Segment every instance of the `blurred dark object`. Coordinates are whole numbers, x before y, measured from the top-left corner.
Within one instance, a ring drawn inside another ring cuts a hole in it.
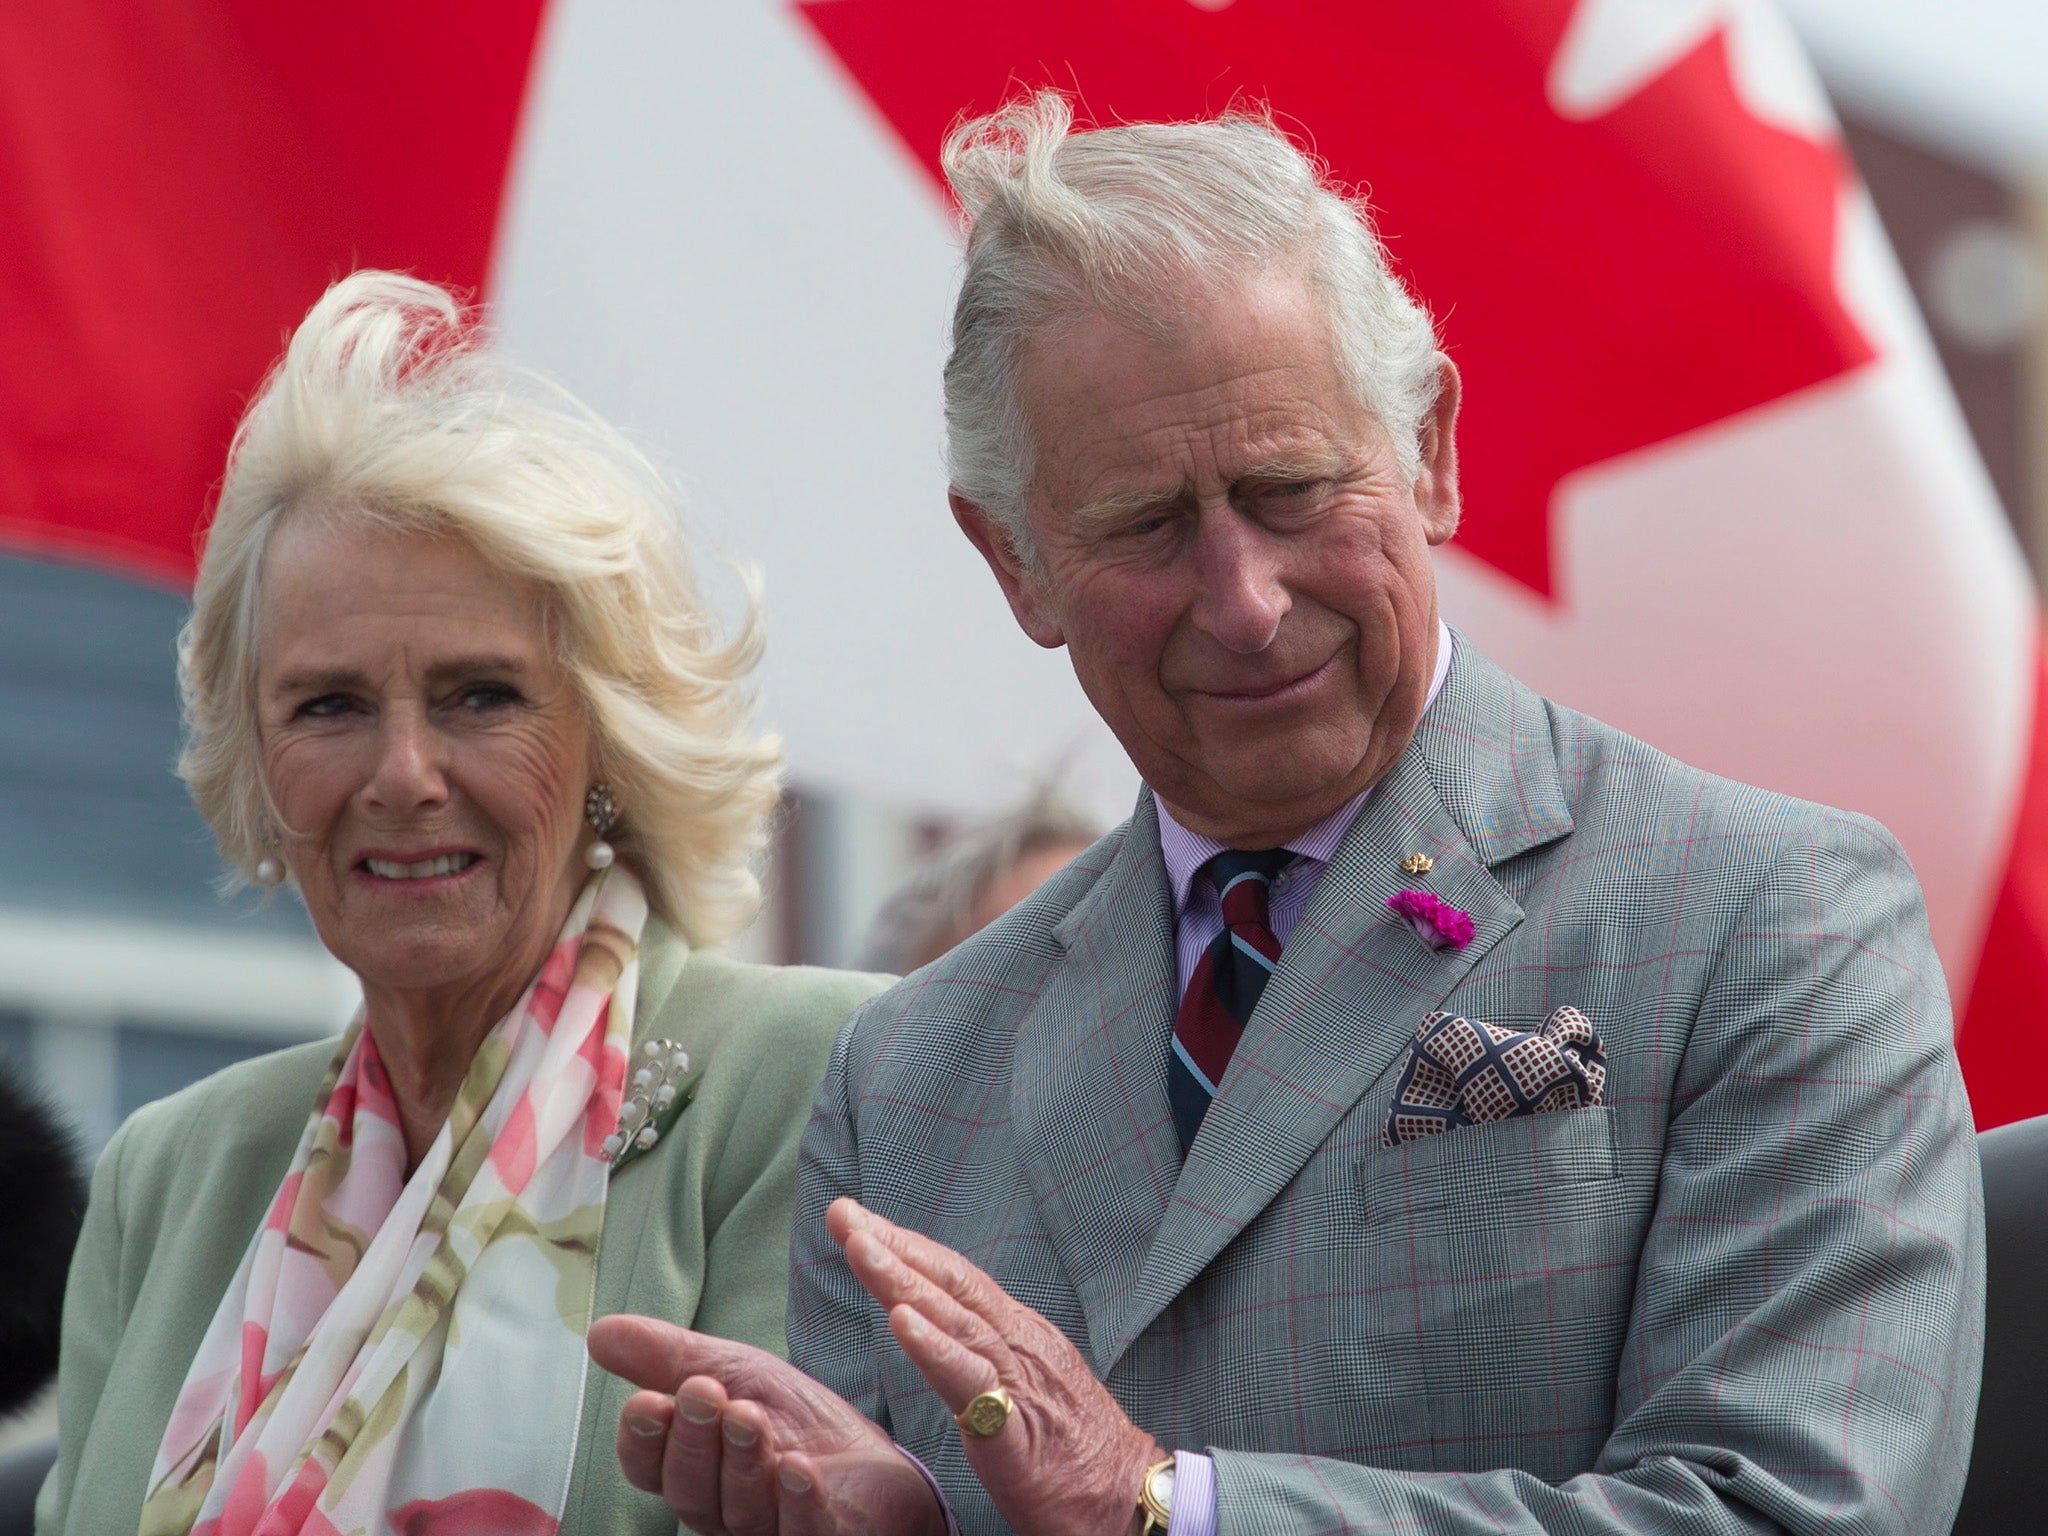
[[[1041,783],[1019,807],[961,832],[942,846],[885,900],[855,962],[858,968],[902,975],[934,960],[1005,913],[1100,836],[1103,829],[1061,800],[1054,783]]]
[[[1922,311],[1977,448],[2026,552],[2038,573],[2048,552],[2041,532],[2048,487],[2040,484],[2040,455],[2029,446],[2037,431],[2038,406],[2030,399],[2029,358],[2042,326],[2042,282],[2023,191],[1998,175],[1854,114],[1844,114],[1844,135]]]
[[[43,1483],[59,1454],[59,1441],[54,1436],[18,1447],[0,1458],[0,1536],[33,1536],[35,1500]]]
[[[0,1238],[10,1254],[0,1282],[0,1414],[11,1414],[26,1406],[50,1380],[57,1369],[63,1295],[69,1264],[82,1220],[87,1192],[72,1135],[48,1104],[9,1075],[0,1072]]]
[[[1986,1223],[1986,1356],[1971,1463],[1954,1536],[1988,1536],[2036,1529],[2048,1504],[2048,1459],[2041,1454],[2048,1418],[2042,1383],[2048,1380],[2048,1184],[2048,1115],[1999,1127],[1980,1136]]]

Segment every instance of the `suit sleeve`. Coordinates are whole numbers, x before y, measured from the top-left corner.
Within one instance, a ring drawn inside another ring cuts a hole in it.
[[[1247,1453],[1214,1446],[1220,1536],[1340,1529],[1574,1533],[1884,1533],[1946,1531],[1959,1501],[1973,1427],[1982,1349],[1983,1247],[1975,1141],[1952,1047],[1952,1015],[1916,884],[1896,843],[1872,822],[1839,816],[1804,851],[1782,850],[1730,920],[1677,1070],[1654,1218],[1640,1257],[1609,1436],[1592,1471],[1554,1486],[1516,1470],[1405,1474],[1332,1459]]]
[[[868,1009],[857,1012],[840,1031],[803,1137],[796,1189],[796,1211],[791,1244],[787,1328],[792,1362],[847,1400],[887,1431],[892,1426],[873,1365],[884,1342],[876,1336],[872,1319],[877,1310],[853,1276],[825,1226],[824,1213],[833,1200],[843,1195],[861,1199],[849,1067],[857,1032]]]

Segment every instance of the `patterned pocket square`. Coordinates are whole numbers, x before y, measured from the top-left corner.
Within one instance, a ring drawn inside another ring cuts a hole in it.
[[[1381,1138],[1383,1148],[1452,1129],[1517,1116],[1601,1105],[1608,1071],[1598,1035],[1581,1011],[1566,1005],[1557,1009],[1537,1032],[1518,1031],[1436,1011],[1427,1016],[1411,1043]]]

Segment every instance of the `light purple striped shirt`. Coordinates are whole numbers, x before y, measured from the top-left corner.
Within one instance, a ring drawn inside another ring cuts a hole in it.
[[[1220,899],[1212,883],[1195,879],[1201,866],[1228,846],[1183,827],[1155,795],[1163,858],[1171,887],[1175,911],[1178,988],[1184,992],[1204,951],[1223,929]],[[1283,949],[1324,870],[1372,791],[1370,786],[1311,829],[1285,846],[1302,856],[1276,879],[1269,906],[1270,923]],[[1177,1450],[1172,1528],[1173,1536],[1216,1536],[1218,1522],[1213,1459],[1203,1453]],[[1454,642],[1448,627],[1439,619],[1437,655],[1424,713],[1435,701],[1449,672]]]

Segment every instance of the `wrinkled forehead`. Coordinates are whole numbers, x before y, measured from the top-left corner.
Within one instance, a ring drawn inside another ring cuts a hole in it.
[[[541,584],[501,570],[471,542],[451,532],[424,531],[342,509],[323,508],[284,518],[273,530],[262,557],[254,635],[259,669],[288,653],[414,631],[423,623],[458,641],[464,631],[489,632],[502,644],[515,639],[544,652],[550,647],[550,605]]]
[[[1178,313],[1141,328],[1102,308],[1085,309],[1033,335],[1020,356],[1019,399],[1034,449],[1034,488],[1058,506],[1101,497],[1159,495],[1193,479],[1228,479],[1284,467],[1312,469],[1349,455],[1376,430],[1345,375],[1323,310],[1304,281],[1282,275],[1267,275],[1193,294]]]
[[[1104,325],[1112,326],[1131,341],[1167,345],[1213,324],[1216,317],[1318,308],[1317,289],[1303,262],[1247,262],[1242,266],[1203,272],[1175,265],[1110,272],[1083,272],[1051,262],[1037,273],[1042,286],[1021,352],[1056,357],[1087,341]]]

